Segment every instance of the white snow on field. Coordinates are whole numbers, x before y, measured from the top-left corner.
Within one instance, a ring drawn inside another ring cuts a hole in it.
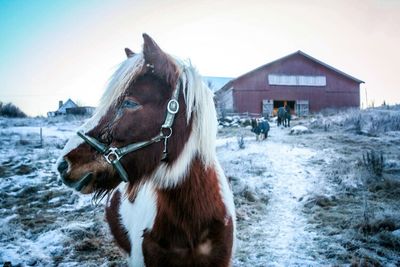
[[[313,191],[316,182],[315,171],[308,166],[308,160],[316,153],[308,148],[294,147],[285,143],[286,133],[284,134],[275,134],[265,141],[259,142],[252,138],[245,138],[246,149],[239,149],[236,138],[219,139],[217,149],[219,158],[227,176],[238,180],[238,187],[233,189],[241,191],[240,187],[247,188],[257,196],[265,196],[268,200],[267,204],[256,207],[255,212],[249,213],[245,210],[237,209],[238,217],[244,217],[244,226],[238,230],[238,248],[236,253],[235,266],[270,266],[317,265],[316,259],[312,257],[314,246],[313,240],[315,234],[307,230],[307,223],[301,212],[302,207],[301,198]]]
[[[15,127],[11,127],[4,129],[0,129],[0,134],[14,135],[27,136],[35,136],[39,137],[40,133],[40,129],[42,129],[42,136],[45,137],[55,137],[66,140],[66,139],[70,138],[73,134],[75,134],[74,130],[69,128],[69,129],[65,127],[61,128],[53,126],[38,127],[28,126],[19,126]]]
[[[316,153],[307,148],[293,146],[285,143],[287,136],[286,130],[272,126],[273,131],[285,133],[273,135],[263,142],[256,142],[254,137],[244,137],[245,149],[239,149],[236,137],[221,137],[217,139],[217,150],[218,156],[227,177],[233,177],[233,189],[236,196],[242,192],[247,191],[254,195],[255,202],[238,205],[238,245],[234,266],[267,266],[312,265],[316,264],[311,255],[314,246],[313,241],[314,234],[307,230],[305,218],[302,216],[300,199],[312,191],[316,179],[314,171],[307,165],[307,161]],[[52,166],[58,147],[54,147],[57,142],[62,144],[70,136],[74,134],[76,128],[75,124],[59,123],[55,125],[46,125],[42,126],[44,141],[52,145],[42,149],[37,149],[29,156],[21,152],[25,146],[17,146],[14,150],[10,147],[0,157],[1,162],[6,162],[10,158],[16,159],[20,162],[36,162],[42,166],[37,168],[33,175],[15,175],[3,179],[0,186],[1,190],[8,190],[9,195],[16,195],[26,187],[49,183],[45,180],[52,175]],[[43,263],[50,263],[52,255],[56,255],[62,251],[61,245],[66,237],[65,233],[81,222],[70,222],[69,224],[39,234],[33,238],[29,236],[18,236],[18,244],[13,243],[2,247],[0,257],[11,261],[15,264],[39,261]],[[38,142],[40,126],[12,126],[0,129],[0,136],[11,136],[10,144],[23,140]],[[48,203],[52,205],[60,204],[57,209],[62,213],[68,212],[90,206],[90,196],[84,196],[74,193],[77,197],[77,201],[69,203],[59,197],[51,198]],[[13,226],[9,222],[15,218],[11,215],[1,220],[3,227],[2,235],[11,230]],[[61,186],[57,190],[70,190]],[[241,196],[237,201],[245,199]],[[35,254],[34,258],[28,256]]]
[[[0,241],[0,264],[5,261],[11,261],[13,265],[56,266],[126,266],[119,254],[110,253],[107,259],[97,259],[98,254],[105,254],[115,248],[103,219],[103,204],[93,205],[91,196],[79,194],[62,185],[54,168],[55,161],[66,141],[84,121],[78,121],[12,120],[0,119],[0,204]],[[268,140],[257,141],[247,128],[221,128],[216,142],[218,158],[226,175],[230,181],[234,195],[237,217],[237,246],[233,267],[282,266],[327,266],[336,264],[336,259],[326,259],[321,252],[321,231],[307,221],[310,215],[304,213],[304,204],[321,190],[328,194],[332,189],[324,178],[321,162],[331,163],[338,159],[332,147],[318,146],[306,147],[311,143],[318,142],[318,131],[305,135],[289,135],[291,129],[303,133],[309,129],[299,124],[292,129],[277,126],[272,122]],[[89,232],[89,240],[94,240],[92,253],[97,256],[89,258],[87,254],[76,249],[75,245],[86,245],[81,242]],[[395,144],[400,131],[393,131],[389,131],[382,138],[393,138]],[[329,130],[330,125],[318,119],[315,127]],[[397,168],[397,159],[388,159],[385,165]],[[243,135],[244,149],[239,149],[238,140]],[[40,128],[42,128],[43,143],[40,147]],[[350,174],[349,182],[357,181]],[[96,247],[98,241],[101,245]]]

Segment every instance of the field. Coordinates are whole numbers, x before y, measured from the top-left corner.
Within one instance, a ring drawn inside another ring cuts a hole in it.
[[[269,139],[258,142],[247,127],[220,127],[217,143],[217,153],[234,192],[237,211],[237,247],[233,266],[322,266],[343,265],[366,266],[400,266],[400,107],[393,107],[360,111],[329,112],[291,121],[293,126],[305,126],[312,132],[291,134],[289,128],[279,128],[272,122]],[[54,163],[67,139],[83,121],[79,118],[59,119],[28,118],[24,119],[12,119],[0,118],[0,232],[0,264],[11,262],[13,266],[126,266],[121,254],[114,244],[104,221],[103,203],[93,203],[90,196],[82,196],[64,186],[60,181],[54,168]],[[40,127],[44,138],[40,139]]]

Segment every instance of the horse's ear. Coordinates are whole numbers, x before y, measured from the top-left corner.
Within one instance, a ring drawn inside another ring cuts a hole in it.
[[[132,57],[136,54],[129,49],[130,48],[125,48],[125,53],[127,57],[128,58]]]
[[[143,32],[144,45],[143,46],[143,53],[147,68],[150,68],[153,73],[157,75],[164,80],[173,87],[175,87],[177,80],[179,76],[178,68],[171,57],[167,54],[161,50],[161,49],[157,44],[150,36]]]

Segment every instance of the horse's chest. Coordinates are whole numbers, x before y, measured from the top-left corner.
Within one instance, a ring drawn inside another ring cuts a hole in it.
[[[150,184],[145,184],[137,193],[135,200],[133,203],[126,198],[122,200],[120,211],[121,222],[127,230],[131,246],[130,257],[129,261],[131,266],[144,266],[144,259],[142,251],[143,234],[146,229],[152,229],[157,212],[156,193],[152,185]]]
[[[231,217],[226,217],[226,212],[224,208],[207,209],[207,212],[194,212],[193,207],[189,211],[186,206],[175,210],[170,206],[161,205],[163,199],[150,183],[146,183],[139,189],[133,202],[127,198],[122,197],[119,209],[120,222],[127,233],[131,245],[129,260],[130,266],[212,266],[229,266],[233,237],[233,221]],[[119,187],[119,191],[123,192],[123,187]],[[205,210],[204,206],[198,210]]]
[[[232,221],[231,218],[227,222],[220,220],[212,220],[199,227],[203,230],[197,230],[171,225],[166,221],[163,223],[156,221],[152,231],[146,231],[143,237],[143,242],[142,247],[146,266],[227,266],[229,262],[229,257],[231,252],[232,242]]]

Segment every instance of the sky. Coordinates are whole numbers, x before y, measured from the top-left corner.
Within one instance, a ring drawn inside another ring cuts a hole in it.
[[[71,99],[82,105],[96,106],[103,92],[108,79],[119,64],[125,59],[124,48],[128,47],[137,52],[142,50],[142,32],[151,35],[164,51],[184,59],[190,59],[203,76],[236,77],[264,64],[299,50],[365,82],[361,87],[362,106],[381,105],[384,101],[389,104],[400,103],[398,64],[400,60],[400,0],[305,0],[223,1],[207,0],[203,1],[173,0],[87,0],[83,1],[73,0],[0,0],[0,102],[12,102],[30,116],[42,115],[57,109],[59,100]]]

